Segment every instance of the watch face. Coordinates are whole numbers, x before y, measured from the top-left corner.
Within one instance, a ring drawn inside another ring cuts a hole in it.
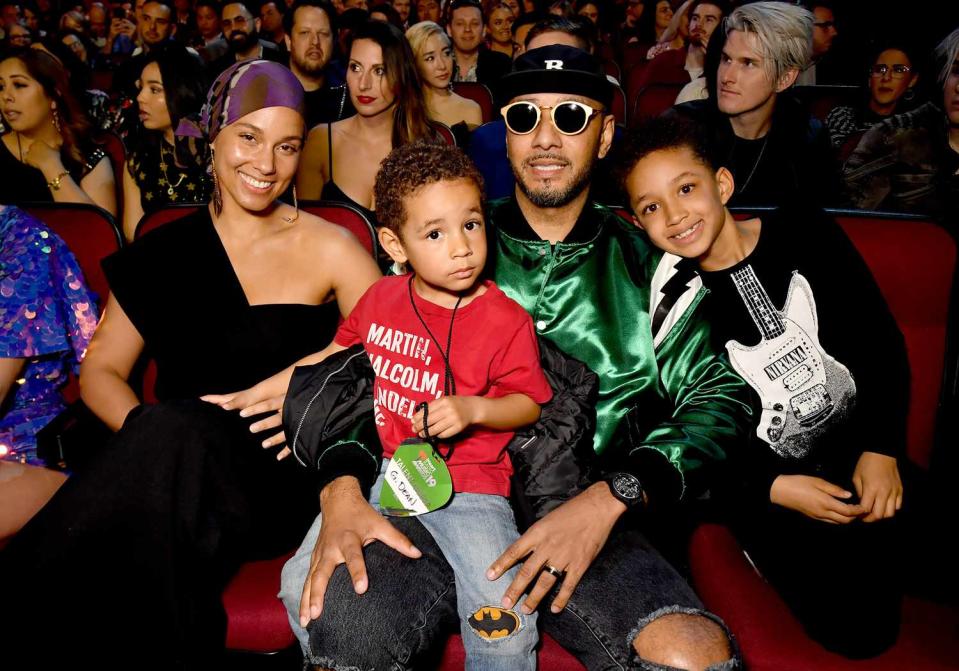
[[[641,488],[639,480],[634,476],[627,473],[619,473],[613,477],[611,482],[616,494],[627,499],[637,499],[640,495]]]

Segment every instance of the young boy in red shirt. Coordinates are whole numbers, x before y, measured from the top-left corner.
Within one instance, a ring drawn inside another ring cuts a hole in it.
[[[454,493],[449,505],[419,517],[454,569],[461,629],[470,669],[535,669],[536,615],[500,608],[503,589],[513,578],[512,574],[491,583],[486,577],[487,567],[519,536],[508,498],[512,468],[506,449],[515,429],[535,422],[552,393],[540,365],[539,349],[530,315],[489,280],[481,279],[487,254],[481,175],[467,157],[455,148],[417,142],[392,151],[376,177],[375,196],[381,243],[397,264],[405,265],[408,274],[382,278],[363,295],[322,357],[362,343],[375,370],[374,411],[385,460],[389,460],[403,441],[415,436],[435,439],[451,475]],[[374,508],[379,503],[385,467],[370,496]]]

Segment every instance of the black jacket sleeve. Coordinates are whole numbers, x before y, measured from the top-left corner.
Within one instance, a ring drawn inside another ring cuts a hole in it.
[[[373,419],[373,372],[368,357],[360,344],[329,357],[320,363],[295,369],[284,403],[283,422],[293,455],[303,466],[316,469],[319,476],[318,486],[320,490],[339,476],[356,476],[365,492],[371,487],[379,471],[381,450]]]

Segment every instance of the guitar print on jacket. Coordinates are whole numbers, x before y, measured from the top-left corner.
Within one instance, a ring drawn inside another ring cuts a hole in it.
[[[809,282],[797,272],[793,272],[782,312],[775,308],[750,265],[730,275],[762,337],[758,344],[750,347],[730,339],[726,346],[733,367],[753,388],[761,398],[762,410],[757,429],[758,437],[769,444],[780,457],[797,459],[806,457],[819,436],[847,414],[855,400],[856,385],[848,369],[823,350],[818,339],[818,323],[815,300]]]

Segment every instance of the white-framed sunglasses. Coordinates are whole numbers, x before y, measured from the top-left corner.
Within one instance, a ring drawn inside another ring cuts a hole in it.
[[[584,131],[594,116],[602,114],[603,110],[594,108],[584,103],[576,101],[563,101],[551,106],[540,106],[528,101],[519,101],[507,105],[501,108],[501,113],[509,131],[518,135],[525,135],[535,131],[542,118],[542,111],[549,110],[551,120],[555,128],[562,134],[570,136],[576,135]]]

